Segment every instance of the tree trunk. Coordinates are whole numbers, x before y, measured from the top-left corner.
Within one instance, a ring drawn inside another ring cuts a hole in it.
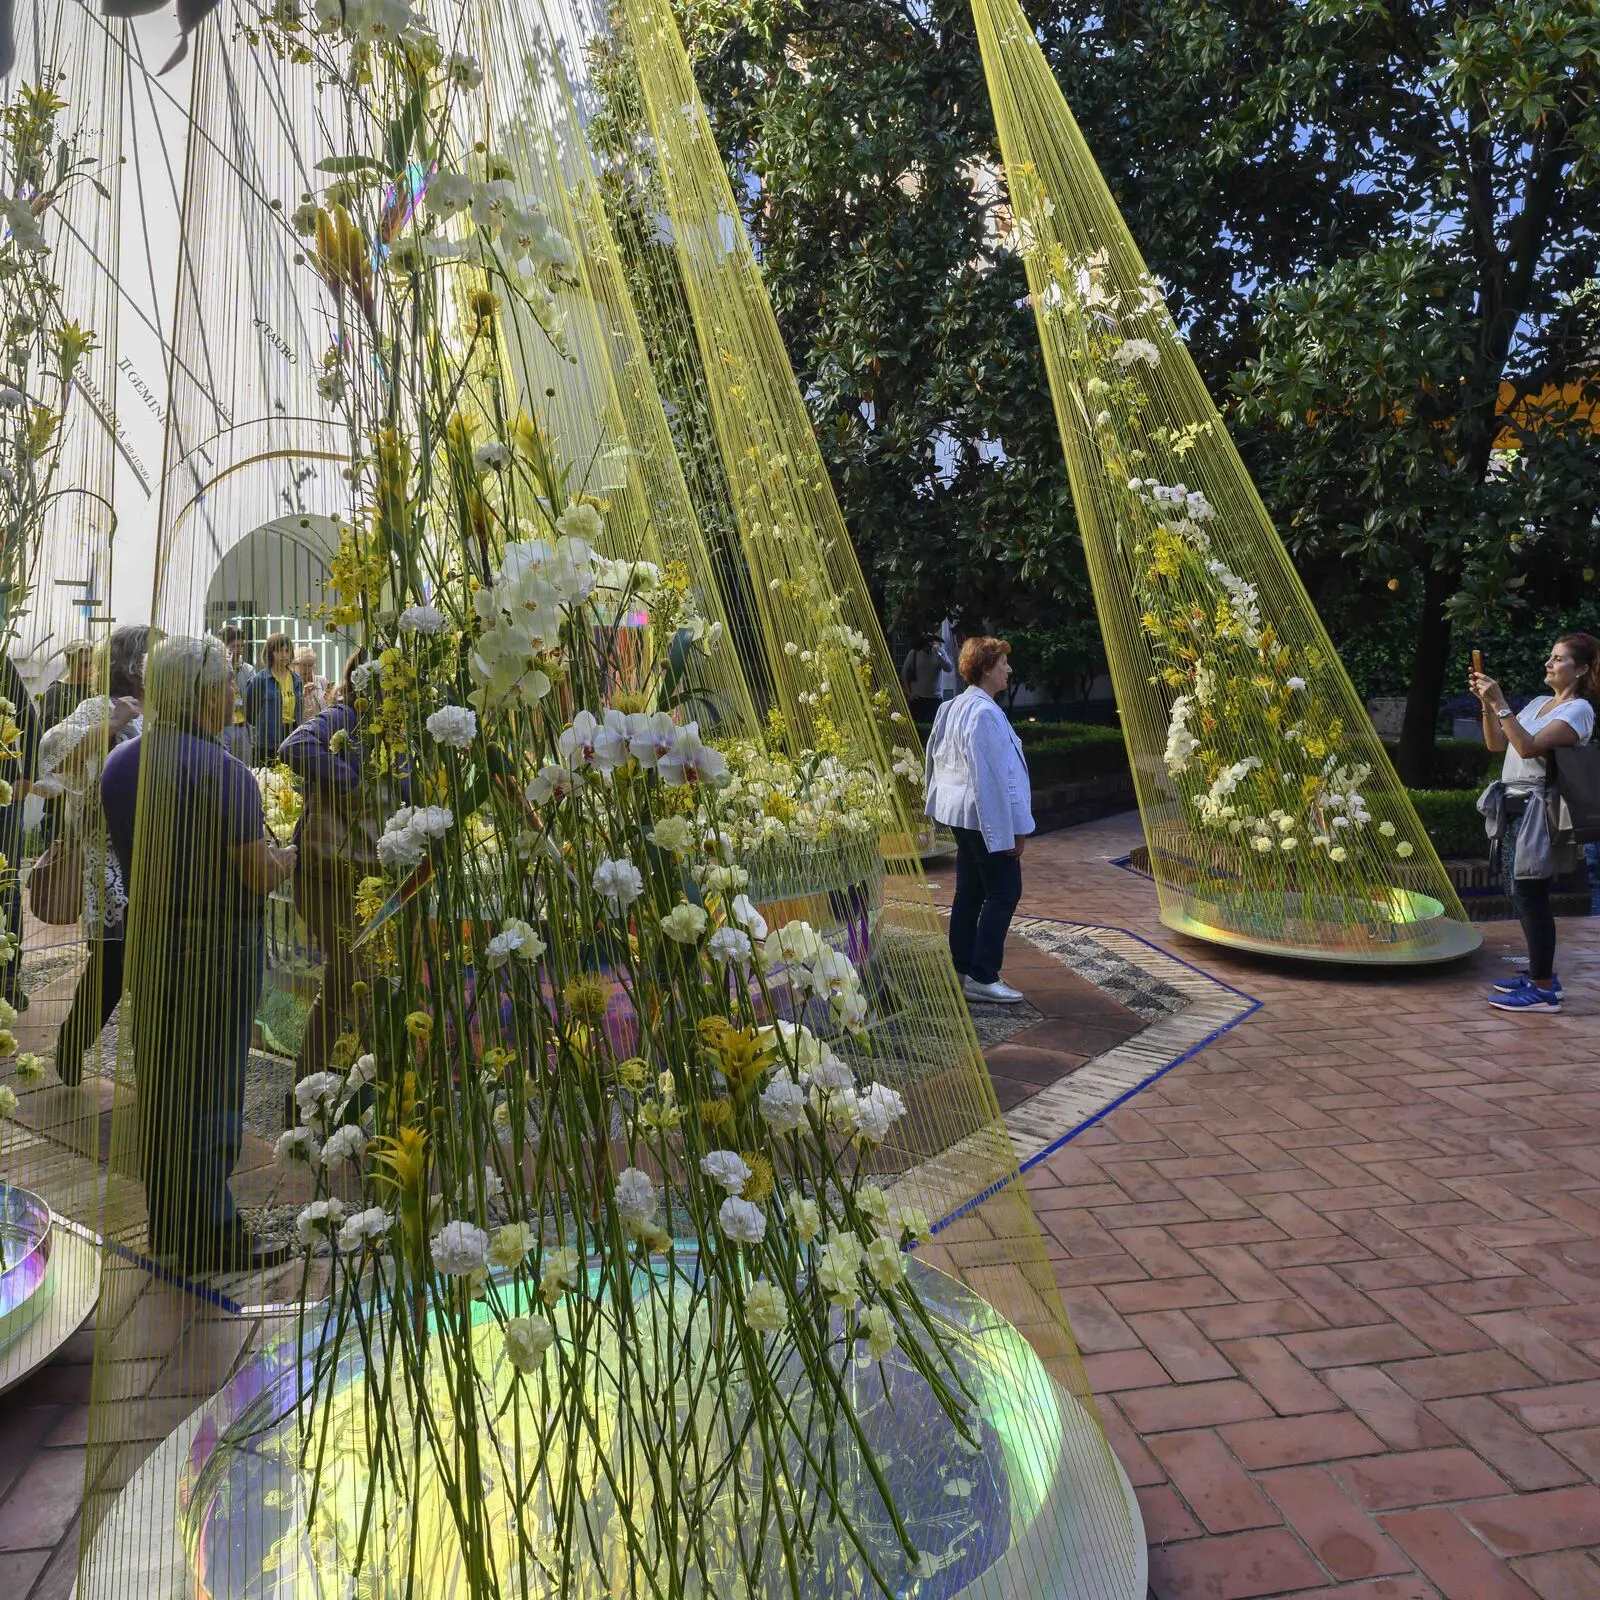
[[[1443,690],[1451,639],[1451,623],[1444,606],[1458,585],[1457,575],[1430,568],[1426,571],[1421,615],[1410,684],[1396,758],[1399,777],[1409,787],[1427,787],[1431,776],[1439,701]]]

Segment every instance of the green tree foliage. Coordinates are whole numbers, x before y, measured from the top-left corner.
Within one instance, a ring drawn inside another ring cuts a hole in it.
[[[1071,501],[1021,265],[1003,243],[1003,193],[980,62],[964,0],[909,5],[887,0],[685,0],[680,9],[701,89],[737,185],[783,335],[874,595],[886,622],[920,634],[949,614],[967,623],[1092,616]]]
[[[1594,510],[1600,499],[1600,455],[1588,420],[1549,391],[1600,374],[1600,323],[1591,291],[1600,223],[1600,7],[1595,0],[1462,0],[1397,8],[1374,0],[1041,0],[1029,10],[1101,165],[1239,438],[1277,521],[1337,639],[1404,633],[1411,693],[1399,760],[1407,773],[1425,771],[1440,694],[1467,638],[1495,639],[1536,611],[1585,612],[1584,570],[1600,565]],[[996,235],[992,129],[966,6],[958,0],[682,0],[701,81],[727,158],[748,177],[748,220],[842,500],[880,598],[918,624],[947,608],[1027,622],[1083,614],[1087,601],[1019,268]]]
[[[1398,759],[1405,776],[1424,773],[1455,630],[1493,630],[1530,603],[1584,608],[1580,571],[1596,563],[1600,454],[1579,393],[1558,398],[1563,384],[1600,377],[1600,340],[1582,288],[1594,274],[1600,217],[1600,7],[1593,1],[1468,0],[1394,8],[1374,0],[1158,0],[1151,4],[1051,8],[1062,72],[1154,266],[1178,280],[1177,300],[1214,390],[1234,367],[1232,421],[1289,545],[1336,631],[1382,624],[1410,630],[1410,695]]]

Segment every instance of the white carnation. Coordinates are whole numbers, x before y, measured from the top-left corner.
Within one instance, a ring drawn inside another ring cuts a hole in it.
[[[719,1223],[725,1236],[733,1242],[748,1244],[760,1244],[766,1232],[766,1216],[759,1207],[736,1196],[730,1196],[721,1205],[718,1215]]]
[[[365,1153],[370,1138],[360,1126],[346,1125],[339,1128],[329,1136],[323,1146],[322,1159],[325,1167],[331,1169],[350,1161],[360,1162]]]
[[[466,749],[471,745],[477,734],[477,716],[471,709],[457,706],[444,706],[429,715],[425,725],[430,735],[440,744],[457,749]]]
[[[806,1097],[804,1089],[794,1078],[786,1074],[779,1074],[769,1083],[760,1098],[760,1107],[763,1118],[775,1134],[786,1134],[797,1130],[806,1123]]]
[[[618,1213],[627,1229],[637,1233],[654,1224],[658,1205],[656,1189],[648,1174],[638,1168],[630,1167],[619,1173],[615,1188],[615,1199]]]
[[[716,1150],[703,1157],[700,1163],[702,1172],[732,1195],[740,1194],[751,1175],[751,1169],[735,1151]]]
[[[338,1244],[341,1251],[352,1254],[370,1245],[378,1246],[392,1224],[393,1218],[381,1208],[370,1208],[353,1214],[346,1218],[338,1234]]]
[[[445,1276],[464,1277],[484,1269],[487,1265],[489,1240],[485,1231],[466,1221],[455,1220],[445,1224],[433,1237],[429,1246],[435,1269]]]
[[[442,631],[447,625],[447,618],[443,612],[431,604],[421,604],[411,606],[402,611],[399,618],[400,632],[426,635],[431,635]]]
[[[346,1214],[346,1208],[343,1202],[335,1198],[312,1202],[301,1209],[296,1218],[296,1232],[302,1246],[309,1247],[319,1234],[331,1235],[337,1232]]]
[[[514,956],[523,961],[536,961],[545,951],[546,945],[529,924],[519,919],[508,919],[500,931],[489,940],[486,949],[486,964],[493,970],[503,966]]]
[[[603,859],[594,872],[592,882],[595,892],[611,903],[613,910],[620,913],[637,901],[643,893],[643,879],[638,869],[628,858]]]
[[[708,942],[708,950],[713,959],[722,963],[742,963],[749,960],[753,948],[750,936],[738,928],[720,927],[712,934]]]

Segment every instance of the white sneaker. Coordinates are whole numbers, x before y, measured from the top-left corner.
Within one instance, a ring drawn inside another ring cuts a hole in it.
[[[999,980],[989,983],[981,983],[968,976],[964,976],[962,982],[964,995],[968,1000],[1009,1005],[1022,1002],[1025,998],[1022,993]]]

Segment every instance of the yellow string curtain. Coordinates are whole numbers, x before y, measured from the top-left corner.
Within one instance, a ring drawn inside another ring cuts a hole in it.
[[[663,180],[659,205],[736,526],[704,527],[650,343],[574,88],[568,16],[508,0],[239,3],[197,36],[157,615],[171,634],[152,655],[142,747],[107,770],[106,809],[132,854],[128,995],[110,1147],[114,1180],[138,1200],[109,1219],[79,1593],[87,1600],[347,1595],[585,1600],[606,1595],[1136,1596],[1144,1586],[1137,1510],[1103,1435],[911,839],[921,809],[916,741],[667,7],[629,4],[625,40]],[[361,650],[334,709],[306,722],[285,653],[302,623]],[[265,653],[243,676],[211,629],[235,618]],[[294,614],[258,640],[267,588]],[[283,575],[305,552],[311,593]]]
[[[1451,959],[1479,943],[1210,398],[1016,0],[974,0],[973,7],[1008,180],[1015,246],[1024,261],[1165,923],[1197,937],[1315,959],[1396,963]]]
[[[94,783],[108,743],[109,596],[116,461],[117,272],[120,218],[117,196],[125,65],[118,41],[80,0],[24,8],[15,16],[17,57],[0,83],[0,699],[0,781],[0,930],[8,947],[0,960],[0,1389],[58,1348],[92,1307],[100,1265],[92,1241],[106,1196],[99,1141],[111,1087],[99,1073],[102,937],[118,910],[103,871],[104,835]],[[55,861],[34,875],[48,836]],[[92,1067],[78,1087],[86,1050]]]

